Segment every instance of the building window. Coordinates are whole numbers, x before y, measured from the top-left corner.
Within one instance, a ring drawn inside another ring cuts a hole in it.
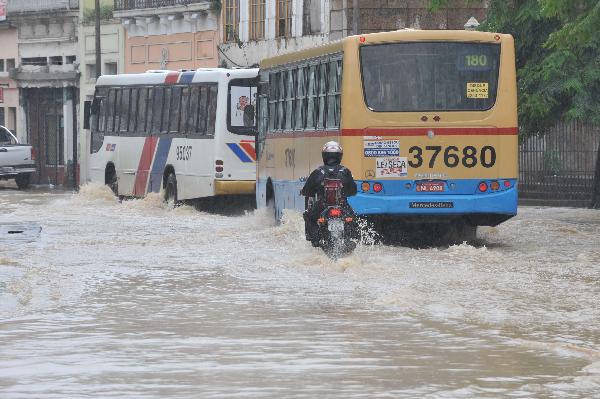
[[[117,63],[111,63],[113,62],[109,63],[105,63],[104,66],[104,74],[107,75],[116,75],[117,73]]]
[[[277,0],[277,4],[276,27],[277,31],[276,32],[277,37],[291,37],[292,13],[292,0]]]
[[[10,70],[15,68],[15,60],[14,58],[12,59],[7,59],[6,62],[6,71],[10,71]]]
[[[224,38],[226,42],[236,41],[239,37],[238,33],[239,19],[239,6],[240,0],[225,0],[225,9]]]
[[[0,59],[0,72],[5,72],[4,61],[3,59]]]
[[[264,39],[265,21],[265,0],[249,0],[250,10],[250,40],[257,40]]]
[[[86,76],[88,80],[92,80],[96,79],[96,71],[95,64],[86,64]]]

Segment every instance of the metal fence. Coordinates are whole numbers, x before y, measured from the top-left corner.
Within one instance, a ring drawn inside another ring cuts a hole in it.
[[[595,127],[575,122],[564,122],[558,124],[544,135],[533,136],[526,139],[520,144],[519,158],[520,162],[519,184],[520,198],[526,203],[545,205],[570,206],[588,207],[591,203],[598,148],[600,141],[600,127]]]
[[[173,6],[194,4],[199,3],[206,3],[208,0],[114,0],[114,9],[118,11],[121,10],[129,10],[138,9],[153,8]]]

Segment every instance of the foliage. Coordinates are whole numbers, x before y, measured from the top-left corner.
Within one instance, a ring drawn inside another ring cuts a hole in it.
[[[222,5],[221,0],[211,0],[210,3],[210,9],[218,15],[219,15],[222,8]]]
[[[109,4],[104,5],[100,5],[100,20],[111,20],[113,17],[113,5]],[[94,24],[95,20],[95,14],[96,16],[95,8],[89,8],[84,10],[83,23],[87,25],[90,24]]]
[[[491,0],[487,20],[480,26],[479,30],[508,33],[515,37],[517,60],[519,96],[519,118],[523,136],[543,132],[559,120],[575,120],[600,125],[600,2],[596,0]],[[430,6],[435,9],[451,4],[451,0],[430,0]]]

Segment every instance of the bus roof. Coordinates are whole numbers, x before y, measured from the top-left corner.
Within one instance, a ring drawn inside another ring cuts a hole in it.
[[[103,75],[98,78],[96,86],[116,86],[139,85],[150,84],[148,85],[169,84],[187,84],[199,82],[217,82],[221,80],[226,80],[246,78],[255,78],[258,74],[258,68],[240,69],[208,68],[201,68],[194,70],[182,70],[178,71],[172,70],[150,70],[144,73],[134,74]]]
[[[302,61],[307,59],[314,58],[324,55],[338,53],[343,51],[347,44],[358,46],[361,42],[366,44],[405,41],[461,41],[484,42],[498,42],[512,37],[507,34],[501,34],[486,32],[459,30],[433,30],[401,29],[403,30],[373,33],[351,36],[346,37],[340,40],[324,45],[289,53],[274,57],[265,59],[260,64],[260,69],[265,69],[275,67],[279,65]]]

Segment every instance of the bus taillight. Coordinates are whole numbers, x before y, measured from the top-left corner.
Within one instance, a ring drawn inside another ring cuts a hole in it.
[[[504,182],[504,187],[506,188],[510,188],[511,186],[511,182],[507,180],[505,181]]]
[[[376,192],[381,192],[383,188],[383,185],[380,183],[375,183],[373,186],[373,190]]]
[[[480,182],[478,187],[479,189],[479,191],[483,192],[487,191],[488,187],[487,183],[485,182]]]
[[[31,160],[35,160],[36,158],[36,151],[32,146],[31,148]]]
[[[219,166],[223,166],[224,164],[222,160],[217,160],[216,159],[215,164]]]
[[[368,192],[370,189],[370,184],[367,182],[363,182],[361,186],[362,191],[364,192]]]
[[[495,191],[500,189],[500,185],[498,181],[492,181],[490,185],[491,189]]]

